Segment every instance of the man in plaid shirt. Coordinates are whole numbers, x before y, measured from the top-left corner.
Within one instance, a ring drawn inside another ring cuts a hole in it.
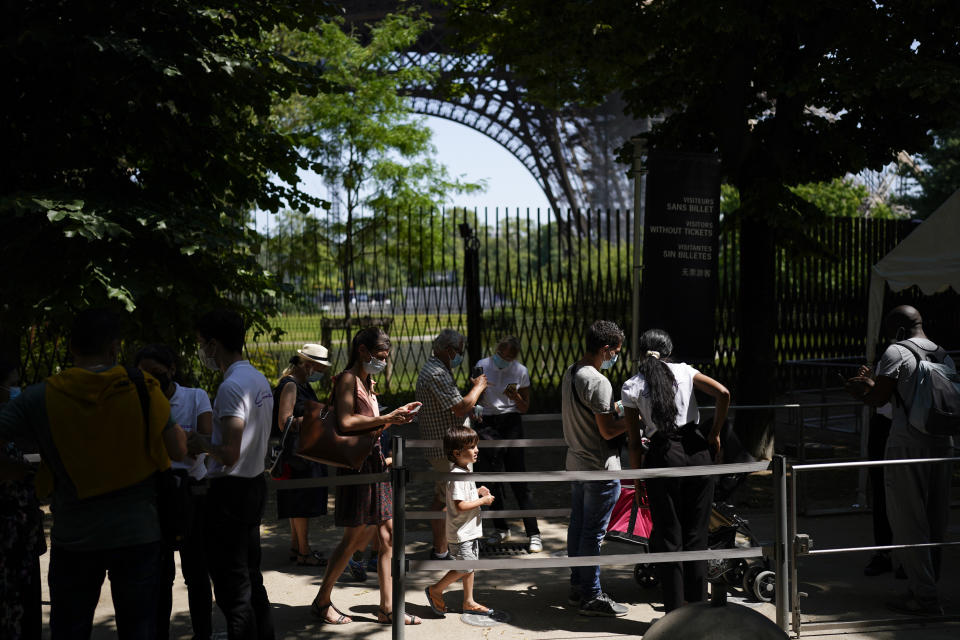
[[[481,375],[471,381],[472,387],[466,396],[462,396],[455,383],[453,373],[463,362],[465,339],[463,335],[451,329],[445,329],[433,340],[433,354],[424,365],[419,374],[416,387],[416,399],[423,404],[418,416],[420,439],[441,441],[448,428],[468,424],[470,415],[487,385],[486,375]],[[443,518],[431,521],[434,548],[430,555],[430,559],[449,559]],[[439,472],[450,472],[450,463],[439,446],[425,450],[427,457],[433,469]],[[431,510],[438,511],[444,509],[446,482],[436,482]]]

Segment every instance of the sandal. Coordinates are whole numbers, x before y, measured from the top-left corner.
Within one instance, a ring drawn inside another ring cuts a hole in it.
[[[297,553],[296,564],[299,566],[326,566],[327,561],[320,552],[315,551],[311,551],[305,554]]]
[[[335,607],[331,602],[323,606],[319,606],[315,600],[311,606],[310,611],[311,615],[320,619],[320,624],[326,624],[339,625],[351,623],[352,619],[349,618]],[[328,610],[332,607],[339,617],[334,621],[327,620],[327,616]]]
[[[381,606],[379,609],[379,613],[377,622],[380,624],[393,624],[393,612],[386,612]],[[405,625],[419,625],[422,623],[422,619],[415,615],[405,614]],[[381,620],[379,616],[383,616],[386,620]]]
[[[442,595],[435,599],[431,594],[429,586],[424,588],[424,593],[426,594],[428,603],[432,611],[439,616],[443,617],[447,611]]]
[[[485,607],[481,606],[480,608],[468,608],[464,607],[462,610],[463,613],[468,613],[476,615],[485,616],[492,616],[494,612],[493,608]]]
[[[296,562],[298,558],[299,554],[299,552],[297,548],[290,548],[289,553],[289,561],[292,562]]]

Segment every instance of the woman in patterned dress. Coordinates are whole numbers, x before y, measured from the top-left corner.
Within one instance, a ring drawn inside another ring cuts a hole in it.
[[[331,599],[333,587],[354,553],[365,548],[375,534],[379,543],[378,572],[380,599],[378,623],[391,624],[393,611],[391,566],[392,550],[392,487],[388,481],[364,485],[337,486],[336,494],[335,524],[344,527],[344,536],[330,557],[323,582],[311,606],[311,614],[327,624],[345,624],[353,621],[333,605]],[[402,424],[410,422],[419,403],[409,403],[382,417],[373,389],[375,376],[385,369],[390,350],[390,339],[378,326],[360,330],[352,341],[349,360],[345,370],[335,379],[334,394],[335,409],[343,431],[367,431],[373,428],[377,436],[390,424]],[[378,436],[373,448],[359,471],[338,468],[338,475],[382,473],[388,467]],[[421,624],[419,617],[406,615],[405,624]]]

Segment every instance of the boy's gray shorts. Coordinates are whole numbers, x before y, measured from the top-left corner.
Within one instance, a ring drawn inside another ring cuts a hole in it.
[[[448,542],[448,548],[454,560],[479,560],[479,539],[461,542]],[[473,572],[473,569],[464,569],[465,572]]]

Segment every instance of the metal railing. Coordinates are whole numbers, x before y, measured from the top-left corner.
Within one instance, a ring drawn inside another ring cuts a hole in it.
[[[780,628],[799,637],[801,632],[798,557],[876,550],[958,546],[959,542],[812,549],[809,537],[797,532],[797,516],[803,502],[799,488],[799,475],[818,470],[915,464],[960,462],[960,457],[946,458],[789,464],[784,456],[774,456],[773,461],[691,467],[608,471],[561,471],[454,473],[415,471],[406,468],[407,449],[437,447],[437,441],[409,439],[393,436],[393,467],[385,473],[298,480],[273,480],[272,488],[290,488],[360,484],[389,481],[393,484],[394,546],[392,566],[395,607],[393,638],[402,640],[404,636],[404,595],[407,571],[466,569],[518,569],[516,560],[439,561],[406,559],[406,521],[431,520],[444,516],[442,511],[406,511],[408,482],[431,482],[454,479],[493,482],[560,482],[617,479],[623,480],[747,473],[771,470],[774,487],[774,541],[765,547],[688,552],[623,554],[569,558],[547,558],[527,561],[521,566],[524,570],[580,566],[638,564],[692,560],[757,557],[764,554],[774,560],[776,623]],[[933,617],[805,623],[807,630],[856,629],[919,622],[960,622],[960,616]],[[480,448],[527,447],[567,447],[564,439],[514,439],[510,440],[480,440]],[[480,518],[508,518],[529,516],[562,517],[569,515],[569,508],[527,510],[483,510]],[[739,409],[800,410],[818,405],[787,404],[731,407]]]
[[[854,468],[960,462],[960,457],[935,458],[823,463],[791,465],[789,470],[790,490],[789,506],[790,578],[789,576],[790,592],[791,628],[799,639],[802,626],[810,630],[854,630],[915,623],[921,620],[926,623],[960,621],[960,615],[947,615],[918,618],[910,617],[891,619],[815,622],[803,624],[801,618],[800,598],[804,596],[799,590],[798,559],[802,556],[824,556],[844,553],[868,551],[888,551],[915,548],[928,548],[960,546],[960,541],[948,542],[863,546],[814,549],[810,537],[797,531],[798,503],[798,477],[803,473],[828,469]]]

